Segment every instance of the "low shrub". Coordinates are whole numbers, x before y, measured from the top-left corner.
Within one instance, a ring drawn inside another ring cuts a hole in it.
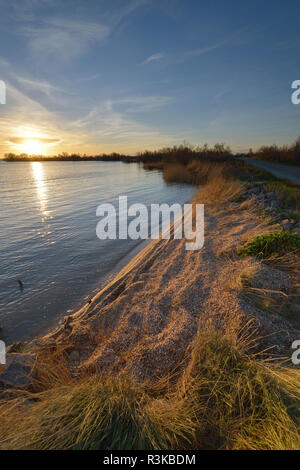
[[[242,256],[256,256],[261,259],[267,258],[273,255],[280,255],[300,249],[300,238],[299,234],[295,233],[291,233],[287,231],[279,231],[269,234],[256,236],[254,239],[238,250],[238,254]]]

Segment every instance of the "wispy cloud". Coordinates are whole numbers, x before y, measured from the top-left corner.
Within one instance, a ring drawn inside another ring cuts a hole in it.
[[[15,14],[15,19],[17,22],[17,32],[28,39],[28,47],[32,57],[44,61],[52,60],[69,61],[85,52],[91,44],[103,42],[114,30],[120,26],[124,19],[132,13],[138,8],[148,3],[149,0],[132,0],[125,3],[123,1],[116,7],[105,5],[96,15],[91,21],[90,10],[87,4],[83,10],[85,14],[82,19],[74,18],[72,11],[68,12],[66,17],[55,15],[57,8],[62,3],[57,0],[23,0],[23,5],[19,5],[18,0],[13,0],[11,5]],[[48,16],[41,17],[38,13],[41,9],[46,10],[48,7]],[[51,11],[55,14],[51,17]]]
[[[9,64],[4,61],[10,76],[15,85],[9,79],[7,86],[9,102],[5,109],[5,113],[0,118],[0,148],[2,152],[13,151],[19,151],[19,146],[26,136],[42,139],[48,148],[47,152],[65,151],[98,152],[118,150],[134,152],[147,146],[151,147],[167,145],[176,140],[178,136],[170,136],[143,122],[135,116],[158,109],[171,103],[174,99],[169,96],[128,96],[107,100],[92,108],[83,117],[79,116],[88,103],[77,101],[74,108],[71,101],[61,100],[61,110],[50,111],[46,103],[42,104],[27,94],[31,89],[37,88],[46,95],[53,97],[61,89],[45,81],[40,81],[27,77],[19,77]],[[60,147],[55,147],[58,143]]]
[[[220,48],[227,44],[229,41],[229,39],[228,38],[214,44],[203,47],[189,51],[186,53],[185,54],[185,58],[203,55]]]
[[[244,28],[234,32],[223,39],[223,40],[197,48],[189,50],[182,52],[171,53],[171,52],[167,54],[159,53],[154,54],[147,58],[143,63],[145,64],[150,63],[156,61],[160,61],[164,59],[165,65],[174,64],[178,64],[192,59],[192,58],[204,55],[224,47],[229,44],[233,43],[234,40],[243,33],[248,30]]]
[[[10,150],[18,150],[18,146],[25,137],[39,139],[47,144],[55,145],[63,141],[64,145],[74,144],[74,133],[68,127],[68,121],[57,113],[52,112],[35,100],[29,97],[10,83],[6,82],[7,90],[8,102],[5,108],[5,112],[0,115],[0,147],[4,152]],[[75,137],[80,139],[85,137],[78,132]]]
[[[154,54],[148,57],[143,63],[147,64],[148,63],[152,62],[159,61],[165,58],[165,55],[162,53],[157,53],[155,54]]]
[[[60,59],[64,61],[68,61],[84,52],[89,45],[93,42],[102,40],[110,34],[110,27],[106,25],[84,21],[77,21],[68,19],[54,18],[49,18],[43,21],[42,26],[36,27],[29,25],[22,27],[20,31],[22,34],[29,38],[29,47],[30,51],[33,56],[47,60],[52,59]]]
[[[56,138],[43,138],[37,137],[33,135],[35,141],[36,141],[43,144],[56,144],[60,142],[60,139]],[[26,138],[24,137],[9,137],[8,141],[11,143],[16,144],[22,144]]]
[[[176,137],[167,135],[152,127],[132,118],[131,112],[149,111],[156,107],[164,106],[171,102],[173,98],[165,97],[157,97],[149,96],[147,97],[126,97],[121,99],[107,100],[103,103],[95,107],[85,116],[73,122],[71,127],[79,129],[82,133],[85,129],[88,134],[91,142],[101,142],[102,145],[107,144],[112,145],[121,144],[126,148],[135,148],[136,150],[137,145],[144,146],[154,146],[168,144],[176,139]]]
[[[37,11],[54,6],[57,2],[57,0],[22,0],[22,3],[18,0],[10,0],[9,5],[12,9],[14,19],[21,22],[26,22],[35,20]],[[9,2],[2,2],[7,4]]]
[[[57,108],[69,104],[70,98],[74,98],[75,91],[73,92],[68,88],[64,88],[48,81],[35,76],[31,77],[26,70],[26,75],[23,75],[23,71],[18,70],[8,61],[0,57],[0,65],[2,76],[12,91],[12,102],[14,103],[17,92],[24,97],[20,100],[21,106],[26,98],[32,102],[38,103],[46,108],[48,104],[56,104]],[[11,103],[10,96],[7,104],[8,108]]]
[[[16,77],[17,81],[22,85],[27,88],[30,89],[44,93],[48,98],[52,98],[57,96],[57,92],[64,93],[65,93],[65,90],[64,90],[60,87],[53,85],[47,81],[43,81],[35,80],[23,77]]]
[[[140,96],[136,97],[127,97],[111,101],[112,105],[120,106],[124,106],[125,111],[131,113],[135,113],[146,112],[166,106],[173,102],[175,98],[168,96]]]
[[[216,94],[213,98],[213,101],[218,102],[227,94],[231,92],[232,90],[232,88],[230,88],[222,90]]]
[[[153,62],[157,62],[164,61],[165,65],[179,64],[188,60],[190,60],[194,57],[200,56],[208,53],[218,49],[226,45],[230,40],[226,39],[220,42],[199,48],[187,51],[176,53],[162,54],[164,53],[157,53],[150,56],[143,61],[142,64],[148,64]]]
[[[99,78],[103,77],[103,74],[101,73],[98,73],[88,76],[80,78],[76,80],[79,83],[88,82],[99,79]]]

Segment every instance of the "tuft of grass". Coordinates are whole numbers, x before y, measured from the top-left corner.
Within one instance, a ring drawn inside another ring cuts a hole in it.
[[[79,449],[132,450],[212,449],[300,449],[298,422],[300,397],[300,372],[269,364],[250,352],[254,339],[245,331],[251,331],[251,324],[242,326],[239,319],[230,320],[224,332],[202,325],[194,342],[187,366],[179,379],[159,384],[137,384],[124,377],[91,377],[83,381],[61,385],[56,382],[52,388],[38,393],[21,392],[14,398],[2,399],[0,407],[0,449]]]
[[[298,449],[300,445],[299,432],[293,413],[289,409],[286,403],[290,399],[290,405],[299,413],[299,391],[295,393],[300,382],[299,370],[292,376],[288,369],[271,366],[251,353],[251,337],[244,334],[242,328],[238,331],[223,333],[215,331],[200,330],[195,342],[191,362],[183,377],[180,387],[184,389],[188,401],[193,404],[193,410],[199,424],[195,438],[197,449],[249,449],[253,450]]]
[[[168,183],[185,183],[189,184],[200,185],[200,190],[196,199],[202,202],[213,203],[224,203],[230,201],[235,202],[239,202],[243,200],[243,195],[244,187],[243,183],[234,178],[232,174],[233,166],[231,162],[202,160],[194,158],[184,163],[181,161],[165,159],[163,162],[157,162],[144,164],[145,169],[161,169],[163,172],[163,178]]]
[[[192,431],[192,425],[186,421],[181,422],[178,418],[178,407],[176,403],[172,406],[166,407],[161,399],[161,413],[153,406],[154,398],[146,391],[145,387],[131,382],[125,378],[110,377],[106,379],[94,377],[79,383],[60,386],[38,394],[25,396],[5,403],[0,407],[1,426],[0,433],[0,449],[44,449],[103,450],[160,449],[174,448],[175,443],[186,444]]]
[[[198,168],[198,178],[203,184],[195,197],[195,202],[198,202],[212,204],[222,204],[228,202],[235,202],[240,201],[244,191],[244,185],[239,181],[234,179],[231,175],[231,164],[211,163],[209,164],[201,164]]]
[[[262,235],[256,236],[254,239],[237,251],[240,256],[256,256],[261,259],[267,258],[275,254],[278,255],[298,250],[300,249],[300,238],[299,234],[295,233],[291,233],[287,231],[280,231]]]
[[[224,173],[230,164],[228,163],[203,161],[199,160],[192,160],[185,164],[178,162],[168,161],[164,162],[163,169],[163,176],[164,180],[168,183],[183,183],[199,185],[203,185],[207,183],[216,173]]]
[[[278,181],[274,181],[266,184],[266,189],[273,191],[280,200],[282,204],[289,208],[290,206],[294,207],[297,212],[300,208],[300,188],[298,185],[288,184],[284,182]],[[297,217],[299,219],[299,212]]]
[[[163,168],[163,176],[164,180],[168,183],[174,183],[172,182],[180,183],[193,184],[197,184],[197,177],[194,173],[190,172],[187,166],[178,163],[172,163],[168,164],[165,164]]]

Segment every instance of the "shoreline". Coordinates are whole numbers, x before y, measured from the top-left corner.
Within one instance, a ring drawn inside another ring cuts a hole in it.
[[[5,270],[1,277],[2,296],[1,311],[2,340],[8,345],[31,340],[48,332],[66,315],[76,312],[91,296],[107,283],[107,279],[113,275],[135,255],[142,247],[141,240],[115,241],[99,241],[94,232],[99,219],[95,214],[97,205],[108,201],[107,195],[117,194],[113,204],[117,203],[118,195],[118,190],[123,193],[127,191],[131,201],[139,201],[147,203],[175,201],[182,202],[189,198],[194,189],[187,185],[166,185],[157,171],[150,175],[136,164],[127,167],[122,163],[104,163],[105,168],[93,163],[86,165],[84,170],[79,164],[72,169],[66,164],[65,170],[58,164],[55,170],[46,169],[46,162],[43,171],[43,183],[35,179],[34,170],[25,163],[23,169],[19,168],[17,181],[14,182],[15,171],[6,164],[4,173],[12,183],[12,188],[20,187],[23,193],[10,191],[5,199],[2,216],[6,229],[3,233],[3,259]],[[15,209],[16,217],[10,220],[10,207],[6,201],[16,201],[20,199],[19,194],[27,194],[30,202],[25,211]],[[47,198],[47,215],[45,219],[40,204],[41,197]],[[24,284],[24,290],[20,290],[16,281],[19,277]],[[64,177],[59,177],[56,183],[53,178],[62,172]],[[82,188],[74,186],[78,181],[84,183]],[[24,223],[26,227],[25,235],[20,228]],[[71,201],[73,190],[76,194],[76,200]],[[107,173],[111,175],[109,181],[104,180]],[[85,175],[89,175],[89,179],[85,184]],[[110,190],[103,189],[107,185],[111,185]],[[26,178],[22,177],[26,167]],[[58,188],[52,191],[54,185]]]
[[[6,345],[9,349],[13,348],[18,350],[29,345],[34,344],[42,340],[46,337],[51,337],[56,331],[60,329],[66,318],[76,316],[78,312],[85,310],[90,305],[89,300],[97,299],[100,294],[105,292],[107,288],[115,283],[124,272],[131,271],[135,265],[137,261],[142,262],[142,258],[146,255],[148,246],[153,245],[160,240],[159,239],[155,240],[149,238],[149,239],[140,240],[138,244],[127,252],[115,265],[111,270],[100,278],[89,293],[85,294],[81,300],[72,308],[70,308],[56,318],[53,323],[38,333],[35,334],[31,337],[18,341],[14,341]],[[183,204],[191,203],[191,199],[187,199]],[[170,231],[172,231],[173,222],[170,226]]]
[[[83,297],[77,304],[77,307],[75,306],[69,309],[57,319],[44,331],[39,334],[34,335],[34,337],[19,342],[17,341],[7,345],[10,346],[17,343],[28,344],[41,340],[41,339],[50,335],[60,328],[66,317],[72,316],[83,309],[89,304],[86,300],[92,299],[98,295],[98,293],[104,291],[105,289],[118,275],[132,260],[153,240],[142,240],[138,245],[127,252],[122,259],[118,261],[114,267],[107,273],[100,278],[90,292]],[[98,285],[102,286],[100,289]]]
[[[42,338],[39,347],[50,347],[63,348],[70,359],[70,367],[80,373],[88,370],[126,374],[138,381],[157,380],[174,371],[184,359],[195,337],[199,322],[217,322],[221,331],[229,312],[233,319],[242,314],[244,320],[253,322],[253,329],[266,332],[269,339],[264,340],[259,348],[274,347],[274,356],[284,354],[289,351],[292,340],[300,337],[300,331],[281,315],[275,315],[271,322],[269,312],[258,306],[254,295],[251,299],[241,281],[245,273],[254,279],[251,289],[263,292],[270,287],[274,294],[270,294],[271,302],[281,300],[292,279],[282,271],[252,258],[245,259],[237,258],[235,253],[252,233],[267,233],[271,231],[269,224],[263,222],[257,227],[258,215],[246,202],[236,203],[229,201],[219,206],[207,205],[205,241],[203,249],[195,252],[185,252],[183,240],[154,240],[134,256],[103,289],[96,293],[91,302],[64,319],[64,323],[55,330]],[[212,317],[211,308],[215,312]]]
[[[72,324],[80,329],[80,322],[83,321],[86,328],[86,320],[94,316],[94,309],[98,310],[97,314],[101,314],[101,309],[105,307],[107,303],[113,302],[111,298],[118,298],[124,289],[131,291],[136,280],[139,285],[139,277],[147,276],[147,271],[148,267],[152,262],[147,262],[148,258],[154,262],[160,256],[162,256],[161,265],[168,264],[168,255],[163,252],[168,250],[168,246],[174,244],[175,240],[162,240],[161,238],[157,240],[141,240],[139,244],[127,253],[124,258],[117,263],[112,270],[101,279],[93,289],[90,294],[85,295],[79,308],[73,307],[70,313],[67,311],[44,331],[25,341],[12,343],[8,348],[13,351],[16,344],[18,351],[24,349],[43,345],[55,341],[59,338],[60,345],[65,343],[65,347],[68,352],[76,349],[76,347],[82,348],[84,342],[91,343],[90,339],[85,334],[77,336],[81,339],[73,344],[70,332]],[[250,186],[247,191],[247,198],[252,199],[257,194],[257,190]],[[201,196],[201,191],[194,194],[193,198],[185,202],[190,202],[194,201]],[[93,347],[90,345],[87,353],[83,355],[84,361],[86,361]],[[231,207],[233,203],[229,200],[223,206]],[[183,264],[185,261],[184,252],[181,256]],[[219,206],[213,207],[209,209],[213,211]],[[256,208],[256,219],[258,215],[258,208]],[[251,218],[253,215],[253,206],[251,212]],[[100,334],[105,337],[105,331]],[[211,237],[213,232],[207,235]],[[209,203],[206,207],[212,206]],[[170,225],[173,228],[174,223]],[[203,250],[205,253],[205,245]],[[88,301],[83,304],[86,299]]]

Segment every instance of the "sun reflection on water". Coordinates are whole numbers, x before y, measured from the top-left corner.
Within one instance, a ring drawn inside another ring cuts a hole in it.
[[[39,162],[33,162],[31,163],[32,169],[32,171],[36,186],[38,199],[39,199],[41,213],[42,213],[44,218],[45,218],[49,217],[50,213],[50,212],[46,210],[47,206],[47,191],[44,179],[44,171],[43,164]]]

